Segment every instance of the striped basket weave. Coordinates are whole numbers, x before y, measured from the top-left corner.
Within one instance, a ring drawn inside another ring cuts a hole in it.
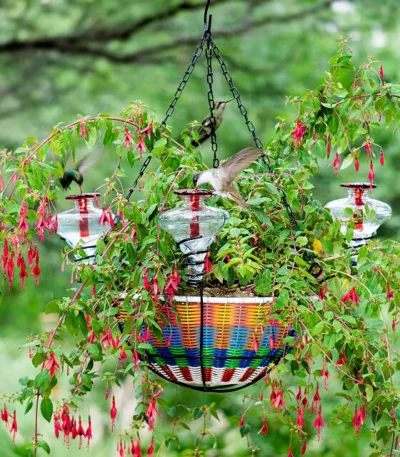
[[[259,380],[291,350],[298,336],[289,322],[284,324],[269,317],[271,299],[262,297],[236,298],[204,297],[202,315],[199,297],[175,297],[173,305],[165,304],[159,306],[158,320],[163,336],[162,341],[151,332],[144,330],[147,334],[146,338],[152,347],[147,353],[146,361],[152,371],[172,382],[199,390],[216,391],[238,390]],[[292,344],[282,341],[288,336],[292,337]]]

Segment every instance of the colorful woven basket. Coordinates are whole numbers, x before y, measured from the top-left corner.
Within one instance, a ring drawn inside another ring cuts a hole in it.
[[[157,320],[162,330],[163,339],[159,339],[151,332],[144,330],[147,334],[146,338],[152,349],[147,352],[146,360],[151,370],[169,381],[198,390],[215,391],[227,391],[238,390],[259,380],[288,353],[292,350],[297,338],[297,333],[293,330],[290,322],[284,324],[269,317],[271,299],[262,297],[238,298],[204,297],[203,302],[203,313],[201,312],[200,297],[175,297],[173,305],[167,304],[159,305]],[[288,336],[292,337],[292,344],[282,341]]]

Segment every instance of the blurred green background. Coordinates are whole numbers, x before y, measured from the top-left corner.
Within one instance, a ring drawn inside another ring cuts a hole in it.
[[[0,147],[15,149],[30,135],[42,140],[58,122],[68,123],[83,115],[105,112],[115,115],[131,101],[139,99],[155,110],[160,121],[172,98],[201,35],[204,2],[184,0],[3,0],[0,4]],[[400,81],[399,57],[400,21],[398,0],[338,0],[213,0],[212,5],[214,35],[260,137],[265,141],[273,132],[277,116],[286,116],[292,121],[296,114],[285,101],[286,95],[302,94],[306,89],[315,89],[329,69],[328,58],[336,52],[338,36],[353,36],[351,43],[356,64],[366,62],[368,54],[383,62],[387,82]],[[54,237],[41,246],[43,273],[39,289],[30,282],[25,292],[5,290],[0,307],[0,392],[10,393],[18,389],[18,379],[34,373],[29,359],[20,348],[29,334],[51,325],[41,314],[47,301],[68,294],[69,280],[68,271],[61,273],[59,253],[64,244]],[[232,415],[240,416],[242,395],[238,393],[204,399],[202,395],[179,389],[178,396],[194,405],[201,405],[203,401],[215,401],[222,420],[209,425],[217,439],[216,449],[206,451],[207,456],[242,456],[251,454],[238,430],[222,418]],[[381,230],[381,235],[397,239],[400,225],[400,184],[396,174],[400,172],[400,157],[397,132],[383,131],[373,135],[384,147],[387,165],[377,171],[375,197],[391,204],[395,215]],[[176,135],[194,119],[201,121],[207,112],[206,64],[203,58],[191,78],[170,122]],[[368,454],[368,432],[358,440],[339,424],[324,431],[322,440],[318,443],[311,428],[308,456],[360,457]],[[87,455],[106,457],[115,455],[115,438],[109,432],[108,406],[103,398],[104,385],[94,392],[90,411],[94,420],[95,438],[93,446]],[[226,110],[224,123],[218,132],[220,158],[227,157],[252,142],[238,109],[232,103]],[[344,195],[338,183],[350,180],[367,180],[367,165],[363,164],[358,176],[351,168],[341,172],[338,181],[334,178],[331,164],[326,160],[315,180],[315,195],[324,203]],[[290,438],[288,429],[271,416],[269,437],[255,437],[255,444],[261,447],[260,456],[286,456]],[[25,419],[20,411],[20,431],[15,448],[4,428],[0,426],[0,456],[26,455],[22,443],[31,439],[33,428],[32,412]],[[132,387],[128,381],[117,395],[121,419],[118,426],[121,430],[128,425],[135,403]],[[113,158],[105,155],[87,180],[85,191],[93,190],[102,184],[114,166]],[[65,447],[52,436],[52,427],[42,424],[44,437],[49,440],[55,456],[62,457],[68,453]],[[217,100],[231,97],[223,77],[216,68],[215,91]],[[194,437],[183,429],[178,433],[182,441],[181,451],[191,446]],[[329,393],[325,401],[333,411],[336,406],[335,393]],[[171,445],[162,455],[179,455],[177,446]],[[201,148],[209,164],[211,159],[209,144]],[[261,426],[254,417],[254,432]],[[163,416],[163,429],[168,430],[168,423]],[[55,394],[62,398],[65,386]],[[77,455],[74,442],[70,455]],[[175,388],[166,397],[175,396]],[[300,453],[296,442],[295,455]]]

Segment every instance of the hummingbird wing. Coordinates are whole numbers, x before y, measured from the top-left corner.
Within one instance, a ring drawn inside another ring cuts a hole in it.
[[[261,150],[254,148],[247,148],[240,151],[230,158],[222,163],[221,163],[220,167],[224,173],[224,177],[227,183],[233,182],[239,173],[240,173],[251,165],[255,160],[259,159],[261,155]]]
[[[240,193],[234,186],[232,183],[228,183],[222,191],[225,196],[234,201],[240,206],[245,209],[249,210],[252,206],[248,205],[242,197]]]
[[[83,174],[90,170],[97,161],[99,157],[99,154],[94,153],[90,153],[86,155],[83,158],[76,162],[74,169],[80,173],[81,174]]]

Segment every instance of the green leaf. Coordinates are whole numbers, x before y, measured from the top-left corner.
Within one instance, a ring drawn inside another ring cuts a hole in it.
[[[352,154],[350,152],[344,159],[341,164],[341,169],[345,169],[351,166],[354,162],[354,158]]]
[[[249,433],[251,429],[252,428],[248,425],[247,424],[243,425],[240,429],[240,433],[242,438],[249,434]]]
[[[37,443],[38,447],[44,450],[48,454],[50,454],[50,448],[48,444],[43,440],[39,440]]]
[[[53,411],[53,404],[50,398],[47,397],[47,398],[42,399],[40,407],[40,410],[43,417],[49,422],[51,422]]]
[[[365,390],[367,401],[370,402],[373,398],[374,394],[373,389],[371,385],[366,385]]]
[[[29,400],[26,405],[25,410],[24,414],[25,413],[26,414],[32,409],[33,405],[33,401],[31,400]]]
[[[39,388],[44,386],[50,384],[50,378],[49,371],[48,369],[38,373],[39,374],[35,377],[34,384],[34,388]]]
[[[46,304],[45,307],[45,314],[59,313],[59,300],[52,300]]]
[[[297,236],[296,243],[299,245],[304,247],[305,246],[308,244],[308,240],[307,237],[303,236],[299,236],[298,238]]]

